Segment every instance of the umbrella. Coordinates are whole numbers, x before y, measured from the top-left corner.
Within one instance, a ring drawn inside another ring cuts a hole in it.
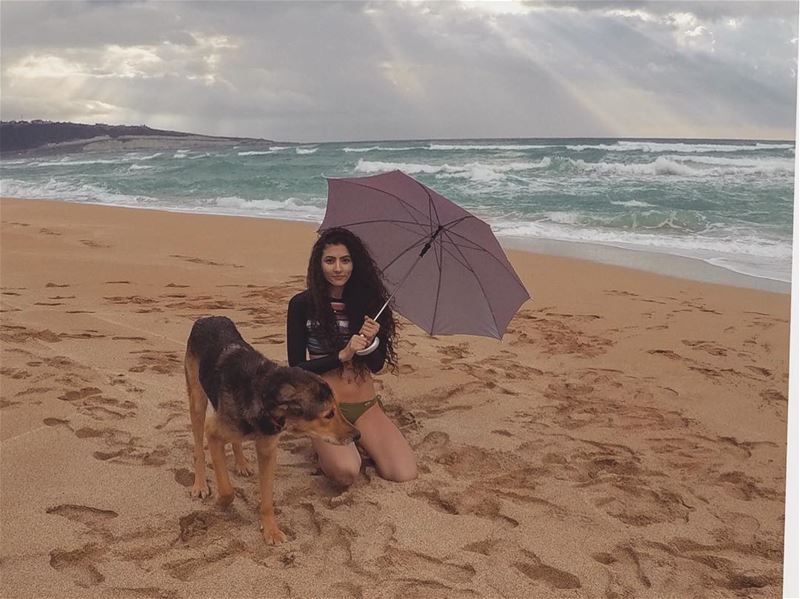
[[[396,170],[387,173],[364,177],[328,179],[328,204],[320,230],[336,227],[348,228],[364,241],[381,271],[388,288],[393,288],[394,309],[430,334],[464,334],[486,336],[501,339],[508,323],[519,308],[530,296],[509,262],[489,225],[405,173]]]

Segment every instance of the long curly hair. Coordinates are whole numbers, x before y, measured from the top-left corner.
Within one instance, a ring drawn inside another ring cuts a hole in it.
[[[321,339],[328,348],[336,349],[340,347],[338,329],[333,310],[330,303],[329,286],[322,269],[323,252],[327,246],[341,244],[347,248],[352,261],[352,273],[344,287],[342,299],[345,303],[351,335],[359,331],[367,315],[373,317],[388,299],[389,295],[381,279],[380,272],[371,255],[361,239],[351,231],[337,227],[323,231],[312,248],[307,271],[306,283],[310,296],[310,305],[313,317],[319,323]],[[378,337],[386,352],[386,361],[392,372],[397,372],[397,356],[395,350],[396,324],[390,303],[378,319],[380,327]],[[369,372],[361,356],[355,355],[352,364],[357,375],[363,378]]]

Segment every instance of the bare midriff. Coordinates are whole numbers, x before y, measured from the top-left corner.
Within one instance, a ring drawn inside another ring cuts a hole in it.
[[[351,362],[346,362],[340,377],[338,368],[324,373],[320,375],[330,386],[334,394],[336,401],[343,403],[357,403],[367,401],[374,398],[376,394],[374,382],[370,372],[366,373],[365,377],[357,377],[353,369]],[[309,354],[310,359],[324,357],[314,354]]]

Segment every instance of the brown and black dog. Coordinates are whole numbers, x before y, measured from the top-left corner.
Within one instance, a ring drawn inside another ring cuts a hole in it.
[[[273,482],[275,474],[278,436],[283,430],[290,430],[342,445],[359,440],[359,431],[344,419],[335,403],[330,387],[317,375],[296,367],[282,367],[267,359],[245,342],[232,321],[225,317],[209,317],[196,320],[188,339],[185,360],[185,370],[194,442],[195,479],[191,495],[202,498],[210,494],[205,476],[204,429],[212,460],[218,491],[218,503],[224,507],[233,502],[234,492],[225,463],[225,443],[232,442],[237,474],[249,475],[253,472],[243,455],[241,442],[246,439],[255,439],[261,492],[260,517],[263,537],[267,543],[277,544],[287,539],[275,523],[273,505]],[[209,400],[215,410],[206,421],[206,410]]]

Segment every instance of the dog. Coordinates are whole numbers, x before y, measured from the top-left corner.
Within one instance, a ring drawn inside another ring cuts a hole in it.
[[[194,443],[194,459],[195,479],[190,495],[201,498],[211,495],[205,477],[204,431],[212,461],[218,492],[218,505],[228,507],[235,497],[225,462],[225,443],[232,442],[236,473],[250,476],[253,472],[242,451],[242,440],[255,440],[261,494],[260,517],[262,534],[267,543],[276,544],[286,541],[286,536],[275,523],[273,503],[273,483],[275,475],[278,439],[281,432],[288,430],[341,445],[357,441],[360,433],[341,414],[328,384],[320,376],[297,367],[283,367],[267,359],[247,343],[229,318],[214,316],[199,319],[195,322],[189,335],[184,363]],[[213,408],[211,416],[205,419],[209,400]]]

